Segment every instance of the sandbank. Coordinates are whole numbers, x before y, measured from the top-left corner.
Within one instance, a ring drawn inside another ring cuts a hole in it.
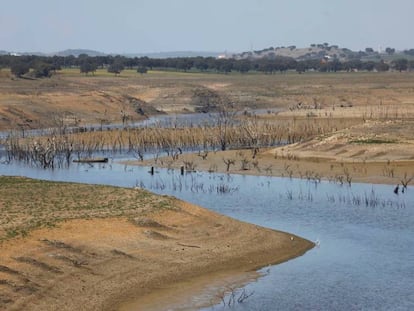
[[[203,284],[212,284],[219,279],[240,284],[255,276],[251,272],[267,265],[280,263],[301,255],[315,245],[311,242],[291,234],[277,231],[238,221],[170,197],[166,204],[153,209],[149,208],[128,217],[108,217],[104,216],[62,220],[51,226],[32,230],[26,235],[3,240],[0,244],[0,309],[8,310],[117,310],[128,302],[147,304],[155,296],[164,292],[174,284],[181,284],[175,295],[165,295],[164,306],[175,303],[171,297],[194,294],[189,289],[205,288]],[[142,190],[125,189],[126,193]]]

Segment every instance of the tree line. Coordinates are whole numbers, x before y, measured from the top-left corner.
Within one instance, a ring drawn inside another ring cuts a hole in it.
[[[154,69],[161,70],[212,72],[222,73],[226,74],[232,72],[246,73],[251,71],[272,74],[279,72],[294,71],[301,73],[308,71],[330,72],[347,71],[387,71],[391,69],[401,71],[414,70],[414,61],[401,58],[388,63],[382,60],[376,61],[364,61],[357,59],[343,61],[325,58],[298,61],[289,57],[278,56],[256,59],[234,59],[207,57],[182,57],[161,59],[144,57],[107,56],[90,56],[82,54],[77,57],[73,56],[48,56],[26,55],[22,56],[0,55],[0,68],[10,68],[12,73],[17,76],[22,76],[30,72],[34,77],[49,77],[54,72],[63,68],[79,68],[80,72],[86,74],[93,73],[98,69],[104,69],[116,75],[121,73],[125,69],[133,69],[142,74]]]

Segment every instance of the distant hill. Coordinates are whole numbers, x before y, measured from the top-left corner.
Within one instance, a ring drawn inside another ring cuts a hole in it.
[[[241,59],[248,59],[255,60],[264,58],[271,59],[278,57],[288,57],[293,58],[298,61],[311,60],[319,60],[323,58],[328,59],[336,59],[340,61],[358,60],[365,61],[378,61],[380,60],[391,61],[398,58],[406,58],[410,60],[414,60],[414,49],[402,51],[396,51],[393,48],[393,53],[387,53],[384,51],[375,51],[372,49],[366,49],[363,51],[355,51],[345,48],[341,48],[336,45],[325,44],[313,44],[308,47],[285,46],[279,47],[271,47],[260,50],[248,51],[240,53],[224,53],[208,51],[176,51],[164,52],[142,53],[104,53],[99,51],[87,49],[68,49],[61,51],[52,53],[36,52],[17,52],[0,50],[0,55],[26,55],[49,56],[57,55],[58,56],[68,56],[72,55],[77,57],[81,54],[86,54],[92,57],[96,56],[117,55],[121,55],[127,57],[144,57],[164,59],[166,58],[191,57],[205,57]]]
[[[77,57],[81,54],[86,54],[93,57],[95,56],[118,55],[122,55],[128,57],[143,57],[145,56],[151,58],[165,58],[188,57],[198,57],[196,56],[205,57],[218,57],[221,53],[217,52],[199,51],[178,51],[151,53],[104,53],[99,51],[86,49],[67,49],[65,50],[51,53],[33,52],[15,52],[0,50],[0,55],[5,55],[9,54],[14,55],[28,55],[47,56],[51,56],[55,55],[64,57],[72,55]]]
[[[93,50],[85,49],[68,49],[66,50],[57,52],[48,54],[48,55],[67,56],[73,55],[73,56],[77,57],[81,54],[86,54],[93,57],[96,56],[117,55],[121,55],[127,57],[143,57],[145,56],[151,58],[165,58],[186,57],[195,57],[199,56],[204,57],[216,57],[221,54],[217,52],[207,52],[199,51],[201,52],[193,51],[175,51],[169,52],[147,53],[105,53]]]
[[[370,49],[363,51],[355,51],[345,48],[341,48],[336,45],[330,45],[326,43],[322,44],[313,44],[309,47],[301,48],[297,48],[296,46],[280,47],[272,47],[261,50],[251,51],[224,56],[227,58],[244,59],[263,59],[261,58],[273,59],[277,57],[289,57],[299,61],[325,58],[330,59],[337,59],[340,61],[347,61],[355,59],[359,59],[365,61],[369,60],[373,61],[377,61],[381,59],[388,58],[394,59],[399,57],[403,57],[407,58],[408,55],[403,51],[396,51],[391,55],[382,51],[381,52]]]
[[[103,56],[107,54],[103,53],[102,53],[98,51],[83,49],[67,49],[67,50],[56,52],[51,53],[37,52],[20,52],[6,51],[2,50],[0,51],[0,55],[9,55],[7,54],[19,56],[20,55],[27,55],[46,56],[55,56],[53,55],[62,56],[67,56],[72,55],[77,57],[81,54],[86,54],[90,56]]]
[[[12,55],[16,56],[27,55],[46,56],[46,54],[39,52],[16,52],[10,51],[0,50],[0,55]]]
[[[98,51],[86,49],[66,49],[68,50],[60,51],[55,53],[51,53],[51,55],[63,56],[67,57],[66,56],[74,55],[73,56],[77,57],[82,54],[86,54],[93,57],[96,56],[102,56],[109,55]]]
[[[293,58],[297,60],[301,60],[320,59],[325,57],[330,58],[336,58],[340,60],[345,60],[347,59],[361,57],[360,52],[355,52],[345,48],[340,48],[335,45],[331,46],[322,44],[318,44],[305,48],[297,48],[296,46],[282,47],[278,47],[274,48],[272,47],[261,50],[245,52],[237,54],[234,54],[230,57],[238,59],[256,59],[267,58],[271,59],[277,57],[289,57]]]
[[[142,57],[146,56],[150,58],[167,58],[188,57],[217,57],[223,53],[216,52],[196,51],[171,51],[173,52],[143,53],[135,53],[121,54],[128,57]]]

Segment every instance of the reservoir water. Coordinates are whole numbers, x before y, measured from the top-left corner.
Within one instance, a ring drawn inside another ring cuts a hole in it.
[[[263,276],[243,289],[252,295],[242,303],[235,303],[230,307],[219,304],[203,310],[414,310],[414,188],[409,186],[404,193],[394,194],[392,185],[353,184],[349,187],[323,181],[318,183],[295,179],[233,175],[198,172],[182,175],[177,171],[158,169],[154,176],[148,175],[148,168],[122,165],[117,162],[122,158],[111,158],[108,164],[74,164],[67,169],[44,170],[13,163],[0,165],[0,175],[13,175],[50,180],[112,185],[126,187],[142,187],[157,193],[171,195],[243,221],[293,233],[316,242],[317,246],[303,256],[279,265],[262,268]]]

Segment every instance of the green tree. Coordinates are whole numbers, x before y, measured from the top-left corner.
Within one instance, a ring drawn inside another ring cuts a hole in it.
[[[395,52],[395,48],[393,48],[387,47],[385,50],[385,52],[389,55],[393,55]]]
[[[80,65],[80,72],[85,74],[86,76],[89,72],[93,73],[95,72],[97,68],[96,64],[92,62],[89,58],[85,59],[84,59]]]
[[[64,57],[63,58],[63,67],[67,68],[68,67],[75,66],[76,64],[76,60],[75,56],[71,55]]]
[[[357,60],[351,60],[343,63],[343,69],[347,71],[348,72],[362,69],[363,68],[363,64],[360,60],[356,59]]]
[[[137,69],[137,72],[141,74],[141,75],[146,74],[148,70],[147,67],[143,66],[139,66]]]
[[[64,57],[55,55],[50,59],[49,57],[49,62],[52,66],[52,70],[56,72],[56,70],[61,70],[61,69],[64,64]]]
[[[401,59],[397,59],[392,62],[392,65],[394,69],[399,71],[400,72],[407,70],[408,66],[408,60],[403,58],[399,58]]]
[[[369,62],[364,62],[362,65],[362,69],[366,70],[370,72],[374,70],[376,63],[372,61],[367,61]]]
[[[110,73],[114,73],[115,75],[119,75],[124,69],[124,65],[119,61],[114,61],[114,63],[109,66],[107,70]]]
[[[199,70],[202,71],[206,71],[209,67],[209,65],[205,58],[199,57],[197,57],[194,62],[194,67]]]
[[[247,73],[251,68],[251,62],[247,60],[238,60],[240,61],[236,61],[234,65],[234,70],[239,71],[241,73]]]
[[[382,60],[380,62],[376,63],[375,68],[377,71],[381,72],[388,71],[389,69],[389,65],[387,64]]]
[[[405,49],[404,54],[414,56],[414,49],[409,49],[411,50],[406,50]]]
[[[227,59],[220,59],[218,63],[218,69],[219,71],[224,73],[227,74],[231,72],[233,68],[233,64],[231,60]]]
[[[307,69],[307,67],[305,61],[299,61],[296,66],[296,70],[299,74],[304,73]]]
[[[408,62],[408,68],[411,72],[414,68],[414,60],[412,60]]]
[[[30,71],[30,66],[28,63],[20,61],[21,60],[17,60],[12,62],[10,67],[11,71],[11,73],[15,75],[16,77],[20,77]]]
[[[46,77],[51,77],[51,71],[53,70],[52,66],[46,63],[41,62],[36,64],[34,69],[34,73],[35,77],[39,78]]]
[[[191,59],[187,58],[178,58],[176,61],[176,69],[180,70],[185,71],[185,72],[189,70],[193,67],[193,63]]]

